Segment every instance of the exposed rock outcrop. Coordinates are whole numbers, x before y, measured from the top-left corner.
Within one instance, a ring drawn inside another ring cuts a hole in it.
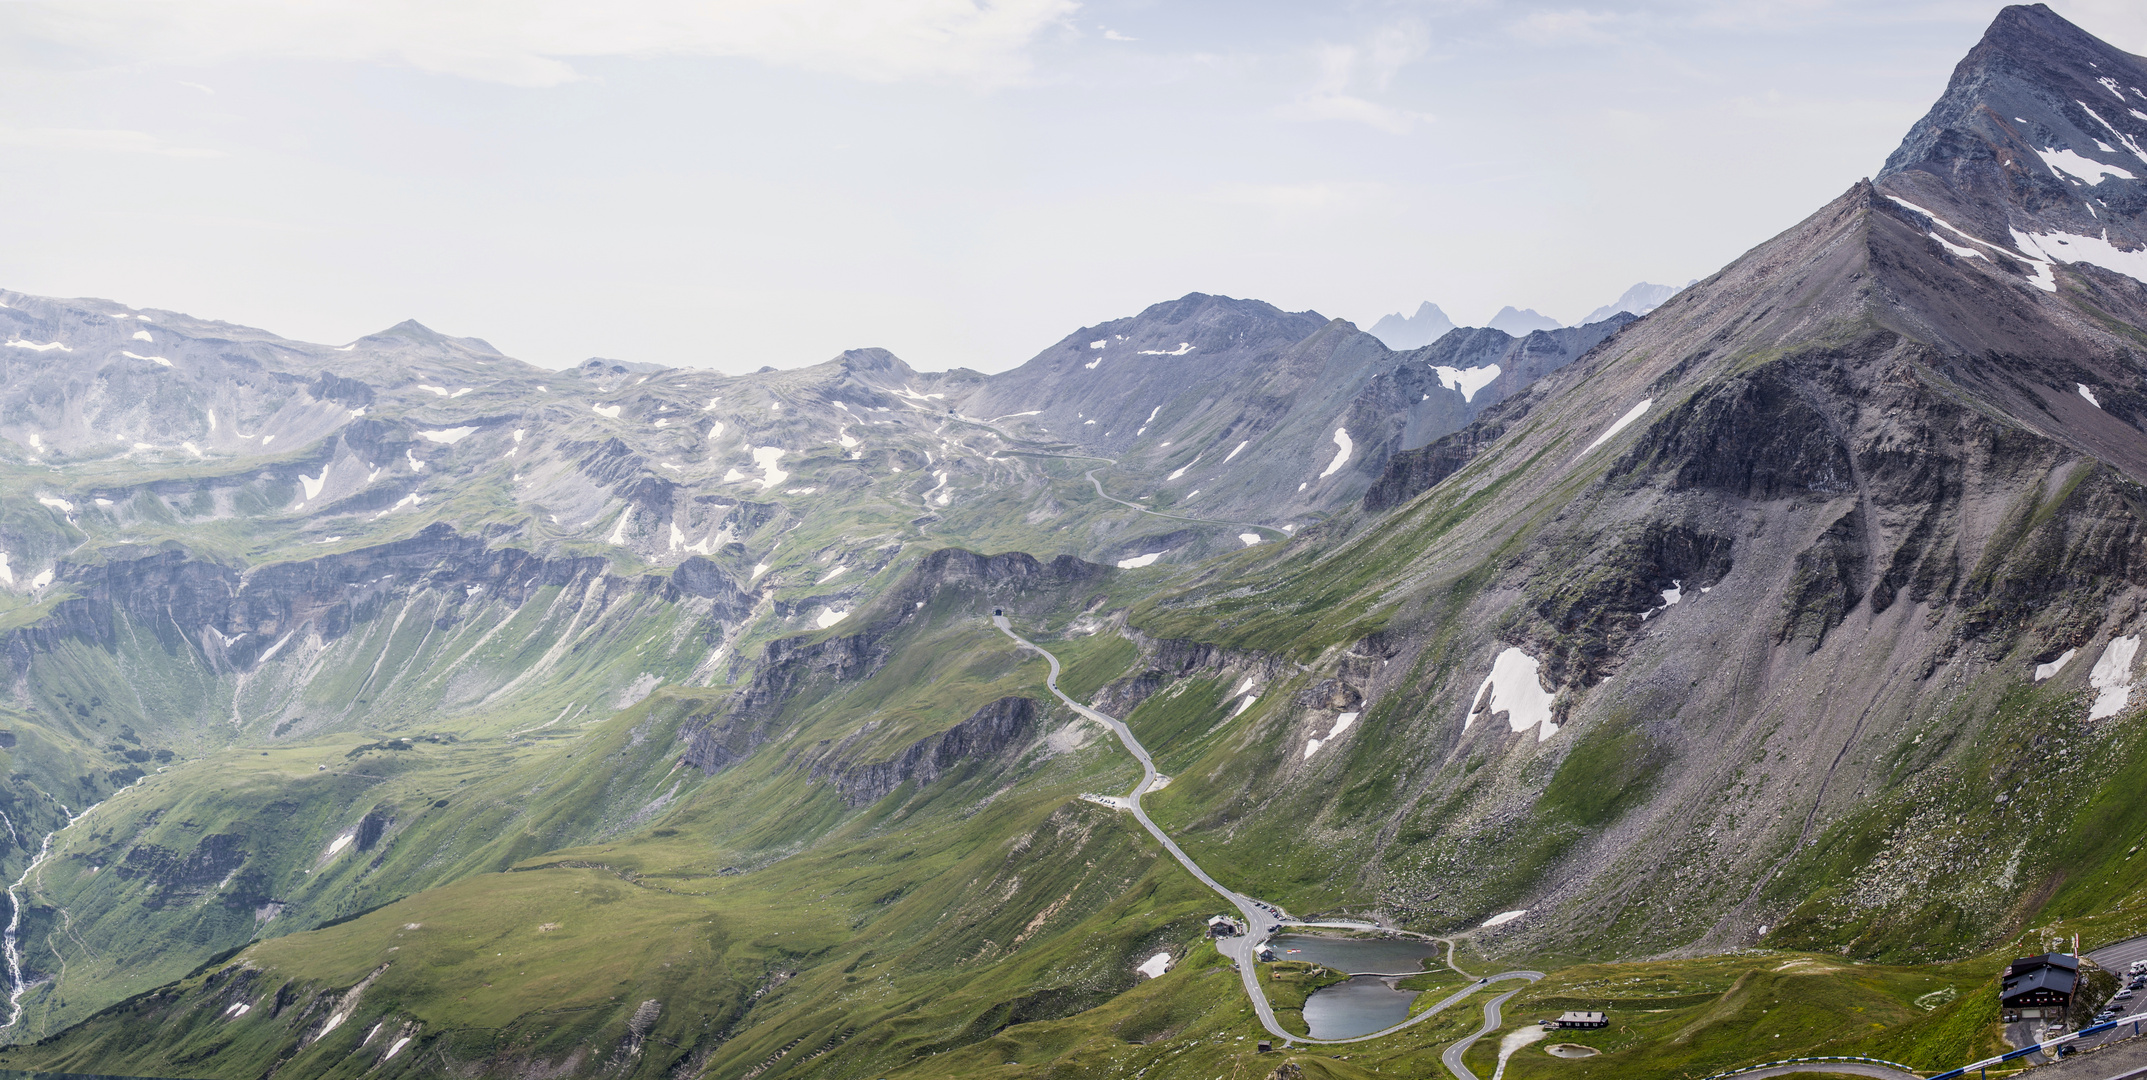
[[[1034,699],[1011,695],[986,704],[962,722],[942,732],[917,740],[892,759],[865,763],[824,760],[813,765],[808,773],[814,780],[834,783],[848,805],[862,806],[879,800],[909,781],[926,786],[965,762],[992,758],[1026,743],[1038,729],[1039,705]]]

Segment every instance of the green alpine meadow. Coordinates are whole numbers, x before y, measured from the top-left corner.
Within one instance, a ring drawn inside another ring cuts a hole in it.
[[[1200,292],[1078,330],[1008,371],[918,370],[884,348],[747,374],[597,358],[560,371],[409,321],[336,347],[168,310],[0,291],[0,876],[6,886],[0,1076],[736,1080],[1489,1078],[1952,1077],[1965,1067],[2100,1079],[2146,1062],[2147,954],[2147,64],[2040,5],[2005,7],[1883,166],[1709,276],[1565,326],[1454,327],[1435,306],[1379,326]]]

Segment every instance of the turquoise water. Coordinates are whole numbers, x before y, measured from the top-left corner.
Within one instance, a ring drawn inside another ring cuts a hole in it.
[[[1306,961],[1344,972],[1409,973],[1422,970],[1424,960],[1443,955],[1439,945],[1404,939],[1348,939],[1306,935],[1288,934],[1273,938],[1269,942],[1280,960]]]
[[[1317,1039],[1343,1039],[1371,1033],[1406,1020],[1417,992],[1396,990],[1385,980],[1373,977],[1358,977],[1317,991],[1306,1000],[1303,1011],[1309,1034]]]

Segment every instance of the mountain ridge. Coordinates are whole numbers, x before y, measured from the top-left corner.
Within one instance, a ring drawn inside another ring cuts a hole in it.
[[[1009,373],[919,372],[880,349],[753,377],[619,367],[536,377],[455,343],[356,348],[328,379],[318,349],[222,330],[155,341],[171,367],[122,356],[137,319],[36,297],[5,316],[52,348],[0,360],[0,545],[48,579],[0,592],[11,671],[7,868],[34,951],[18,983],[29,1045],[0,1050],[0,1065],[259,1075],[967,1076],[998,1069],[1196,1078],[1281,1067],[1238,1047],[1265,1035],[1205,928],[1218,903],[1110,803],[1142,772],[1109,734],[1049,694],[1041,665],[990,625],[1001,614],[1063,663],[1060,688],[1121,718],[1171,780],[1144,804],[1158,827],[1215,879],[1301,917],[1450,939],[1448,962],[1548,957],[1514,1014],[1610,1000],[1622,1026],[1594,1047],[1614,1075],[1704,1076],[1787,1055],[1872,1055],[1939,1072],[2003,1047],[1991,972],[2045,934],[2111,939],[2147,930],[2146,834],[2129,813],[2147,764],[2138,651],[2147,580],[2147,283],[2121,270],[2141,180],[2058,168],[2110,161],[2077,94],[2147,91],[2147,69],[2039,7],[2007,8],[1888,166],[1646,313],[1520,336],[1464,327],[1402,354],[1344,320],[1198,293],[1075,333]],[[1294,1061],[1341,1076],[1424,1073],[1473,1019]],[[165,411],[104,413],[76,370],[98,355],[112,378],[175,380]],[[114,434],[205,432],[208,408],[233,408],[202,457],[134,449]],[[1286,961],[1256,973],[1283,1024],[1302,1024],[1309,973]],[[2079,222],[2108,210],[2110,239],[2072,258]],[[54,845],[33,879],[15,819]],[[55,807],[108,798],[77,826]]]

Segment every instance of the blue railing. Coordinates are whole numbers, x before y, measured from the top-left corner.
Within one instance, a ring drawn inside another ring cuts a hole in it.
[[[1926,1080],[1959,1080],[1972,1072],[2054,1048],[2084,1037],[2108,1031],[2127,1024],[2132,1025],[2134,1036],[2140,1034],[2141,1024],[2147,1022],[2147,1012],[2090,1025],[2078,1031],[1931,1076]],[[1705,1080],[1720,1080],[1783,1065],[1834,1062],[1852,1062],[1879,1065],[1913,1075],[1919,1070],[1895,1062],[1865,1056],[1812,1056],[1784,1059],[1742,1067],[1732,1071],[1715,1074]]]
[[[1792,1064],[1846,1062],[1874,1064],[1914,1073],[1908,1066],[1886,1060],[1863,1056],[1808,1056],[1780,1060],[1748,1066],[1706,1078],[1706,1080],[1720,1080],[1759,1070]]]

